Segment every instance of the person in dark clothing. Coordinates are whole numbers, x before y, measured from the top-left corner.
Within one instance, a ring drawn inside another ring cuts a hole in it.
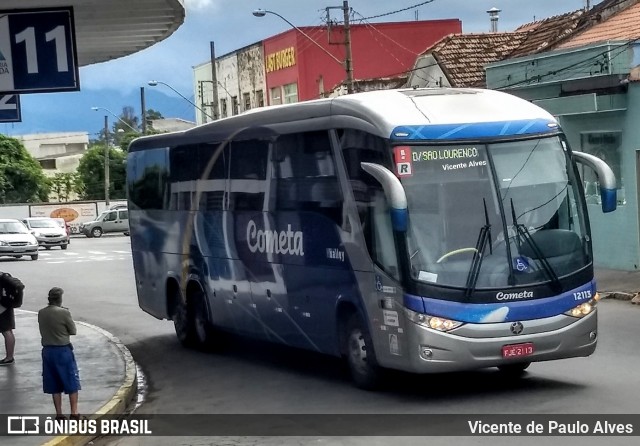
[[[7,308],[1,305],[0,306],[0,332],[4,336],[5,352],[5,357],[0,362],[0,366],[6,366],[14,364],[15,336],[13,332],[15,328],[15,317],[13,308]]]
[[[76,334],[76,327],[69,310],[62,306],[63,289],[55,287],[49,291],[48,296],[49,305],[38,312],[38,322],[42,341],[43,379],[43,392],[52,395],[57,419],[65,418],[62,412],[62,392],[69,395],[71,418],[79,419],[78,408],[78,392],[81,388],[78,369],[71,342],[69,337]]]

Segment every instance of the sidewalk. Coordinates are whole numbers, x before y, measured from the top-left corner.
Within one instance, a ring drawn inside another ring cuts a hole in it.
[[[624,271],[601,269],[596,268],[595,273],[597,291],[604,297],[608,297],[617,298],[625,300],[632,300],[632,303],[640,304],[640,298],[636,296],[640,291],[640,271]]]
[[[82,389],[79,393],[79,410],[81,414],[113,414],[122,413],[136,391],[136,377],[135,364],[128,350],[118,339],[96,326],[76,321],[78,333],[72,339],[80,374]],[[16,415],[55,415],[51,396],[43,393],[42,388],[41,341],[37,321],[37,314],[29,311],[16,310],[16,344],[15,365],[0,367],[0,413]],[[10,437],[11,444],[17,446],[52,445],[76,445],[85,444],[89,439],[81,436],[63,437],[23,437]],[[63,394],[63,410],[68,414],[69,408],[68,397]]]

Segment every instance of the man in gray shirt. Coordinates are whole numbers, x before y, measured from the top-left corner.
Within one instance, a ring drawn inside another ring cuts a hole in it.
[[[49,291],[48,296],[49,305],[38,312],[38,318],[39,328],[42,340],[43,378],[43,393],[52,394],[57,419],[67,418],[62,414],[62,392],[69,395],[71,410],[71,418],[79,419],[78,408],[78,392],[81,388],[78,369],[69,336],[76,334],[76,327],[68,309],[61,306],[63,292],[62,288],[54,287]]]

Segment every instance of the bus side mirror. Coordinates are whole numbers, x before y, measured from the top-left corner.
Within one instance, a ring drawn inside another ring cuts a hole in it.
[[[386,168],[378,164],[365,162],[361,162],[361,168],[371,175],[382,185],[384,192],[391,207],[391,214],[392,226],[395,231],[402,232],[406,232],[408,219],[407,200],[405,191],[399,179],[390,171]]]
[[[591,168],[596,173],[600,187],[600,191],[602,211],[605,213],[611,212],[615,210],[617,205],[617,185],[615,175],[609,166],[601,159],[595,156],[583,152],[573,151],[573,156],[576,162],[583,164]]]

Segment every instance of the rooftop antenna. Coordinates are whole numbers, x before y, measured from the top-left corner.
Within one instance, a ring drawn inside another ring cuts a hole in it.
[[[585,10],[587,10],[587,12],[590,8],[590,0],[585,0]]]
[[[491,33],[497,33],[498,31],[498,26],[499,14],[501,10],[495,7],[492,8],[486,11],[490,16],[491,24]]]

